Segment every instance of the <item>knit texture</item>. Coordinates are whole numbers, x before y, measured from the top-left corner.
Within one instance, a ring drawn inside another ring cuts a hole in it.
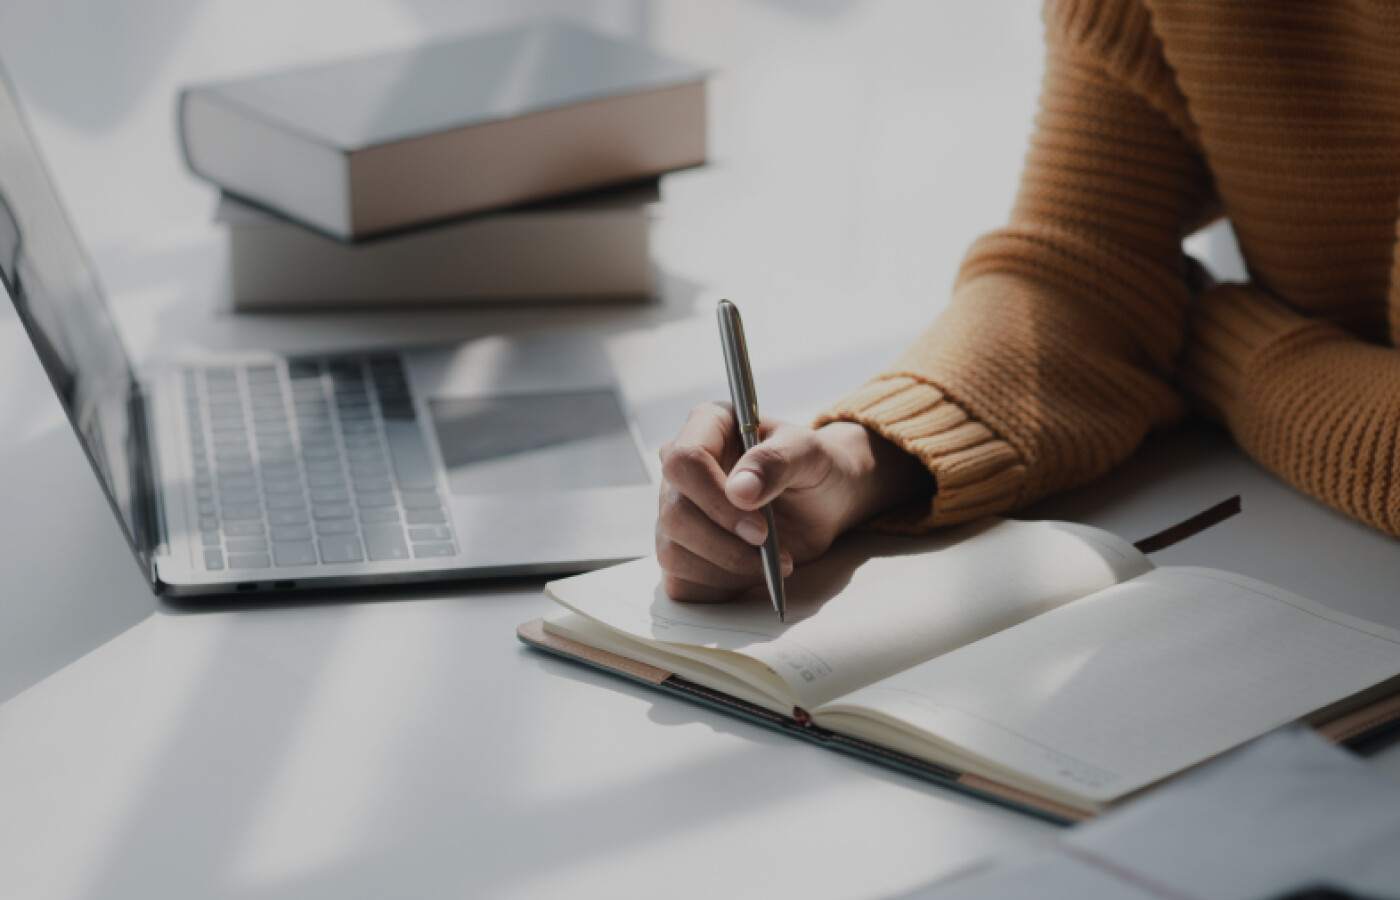
[[[1226,424],[1247,453],[1307,493],[1369,524],[1400,535],[1400,356],[1393,348],[1400,331],[1400,254],[1396,253],[1400,194],[1400,6],[1380,0],[1297,3],[1269,0],[1051,0],[1046,6],[1047,63],[1040,107],[1017,201],[1006,227],[976,241],[964,261],[948,309],[890,370],[825,412],[821,419],[861,422],[923,460],[938,481],[931,506],[897,511],[880,523],[890,529],[915,531],[1008,510],[1097,477],[1125,458],[1150,431],[1172,425],[1191,404]],[[1193,297],[1181,239],[1222,212],[1231,218],[1250,272],[1250,284],[1219,286]]]

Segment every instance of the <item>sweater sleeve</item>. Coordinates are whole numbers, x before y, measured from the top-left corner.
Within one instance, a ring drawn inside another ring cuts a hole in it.
[[[1186,108],[1145,10],[1133,1],[1051,2],[1045,6],[1047,58],[1040,108],[1016,203],[1007,226],[976,241],[965,258],[948,309],[890,369],[823,413],[817,423],[841,420],[862,423],[922,460],[936,479],[932,503],[900,510],[877,523],[891,530],[916,531],[1006,511],[1097,477],[1127,456],[1151,429],[1169,424],[1183,414],[1185,402],[1172,386],[1190,298],[1181,246],[1183,235],[1207,213],[1214,193]]]
[[[1304,317],[1260,289],[1245,285],[1223,285],[1202,296],[1191,317],[1190,334],[1181,367],[1181,384],[1202,409],[1225,423],[1246,452],[1295,487],[1353,517],[1393,535],[1400,535],[1400,364],[1400,354],[1393,348],[1375,346],[1329,323]]]

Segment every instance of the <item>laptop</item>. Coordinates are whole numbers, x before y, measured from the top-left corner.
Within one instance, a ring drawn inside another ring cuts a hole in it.
[[[137,378],[85,252],[67,218],[7,80],[0,72],[0,277],[147,578],[156,592],[181,597],[464,578],[554,574],[583,570],[646,554],[651,550],[656,494],[638,435],[601,342],[588,336],[494,337],[438,348],[290,356],[257,353],[170,365]]]

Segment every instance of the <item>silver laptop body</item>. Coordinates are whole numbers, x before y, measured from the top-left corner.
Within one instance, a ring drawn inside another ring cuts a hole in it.
[[[153,589],[176,597],[456,578],[554,574],[599,566],[650,552],[656,491],[605,350],[599,341],[583,336],[490,337],[451,347],[287,357],[263,353],[192,361],[136,378],[90,264],[64,213],[10,88],[0,72],[0,282],[11,298]]]

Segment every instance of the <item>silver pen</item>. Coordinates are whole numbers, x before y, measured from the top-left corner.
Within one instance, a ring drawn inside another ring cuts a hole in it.
[[[757,399],[740,316],[736,306],[728,300],[721,300],[718,305],[717,314],[734,414],[745,450],[750,449],[759,442],[758,430],[759,418]],[[785,621],[785,597],[775,519],[770,505],[766,505],[760,510],[767,524],[767,536],[759,552],[765,579],[773,605],[780,621]]]

